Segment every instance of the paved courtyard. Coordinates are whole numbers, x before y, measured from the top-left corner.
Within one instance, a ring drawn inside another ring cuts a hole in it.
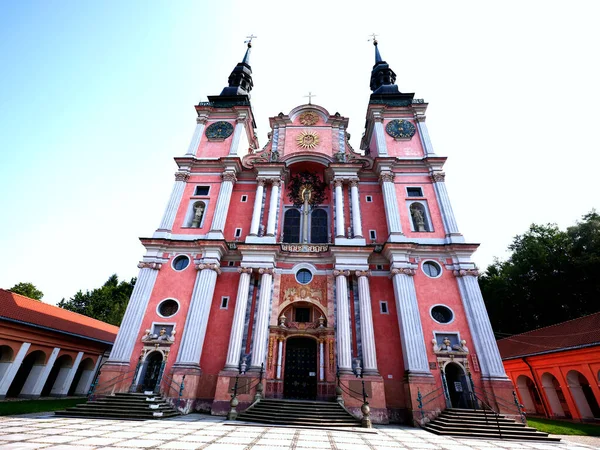
[[[50,450],[135,449],[181,449],[234,450],[299,449],[379,450],[398,449],[492,450],[499,449],[579,450],[597,448],[600,442],[590,438],[589,445],[564,440],[560,443],[544,443],[491,440],[457,439],[437,436],[419,429],[397,426],[382,426],[365,432],[358,429],[351,431],[308,429],[249,425],[224,421],[220,418],[197,414],[161,421],[135,421],[59,418],[46,414],[25,416],[0,417],[0,449],[33,449],[42,448]]]

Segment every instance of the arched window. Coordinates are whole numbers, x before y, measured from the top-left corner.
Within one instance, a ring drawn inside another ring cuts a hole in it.
[[[202,221],[206,207],[205,203],[201,201],[194,202],[192,215],[191,222],[190,226],[194,228],[200,228],[202,224]]]
[[[301,216],[300,212],[296,209],[288,209],[285,214],[284,217],[283,238],[283,242],[288,243],[300,243],[300,222]]]
[[[322,209],[316,209],[312,211],[311,220],[311,243],[328,243],[328,236],[327,215],[326,211]]]
[[[427,232],[431,231],[428,219],[426,210],[423,204],[417,202],[413,202],[410,206],[410,212],[413,228],[414,231],[421,232]]]

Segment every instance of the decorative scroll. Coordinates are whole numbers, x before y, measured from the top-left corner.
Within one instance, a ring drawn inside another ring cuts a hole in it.
[[[325,244],[320,245],[318,244],[281,244],[281,250],[283,251],[297,253],[316,253],[327,252],[329,249],[329,245]]]
[[[340,276],[350,276],[350,271],[348,270],[333,270],[333,274],[335,277]]]
[[[301,286],[299,287],[294,287],[288,288],[284,290],[284,301],[294,302],[303,301],[322,303],[323,298],[323,294],[321,290],[311,288],[307,286]]]
[[[394,174],[390,172],[382,172],[379,177],[379,179],[380,183],[387,182],[393,182],[394,178]]]
[[[151,262],[144,262],[142,261],[136,266],[141,269],[144,268],[148,268],[156,270],[160,270],[162,266],[162,264],[161,263]]]
[[[268,274],[273,275],[274,273],[274,269],[272,268],[260,268],[259,270],[259,274],[263,275],[264,274]]]
[[[455,277],[471,276],[478,277],[479,273],[478,269],[462,269],[458,270],[454,270],[453,273]]]
[[[251,274],[253,270],[252,268],[248,267],[242,267],[238,268],[238,273],[246,273]]]
[[[432,174],[431,177],[434,182],[444,182],[445,180],[445,173],[443,172],[436,172]]]
[[[412,268],[400,268],[398,269],[392,269],[391,272],[392,276],[394,275],[401,274],[411,276],[415,276],[416,274],[416,269]]]
[[[356,270],[355,273],[356,277],[370,277],[371,275],[371,271],[369,270]]]
[[[223,182],[229,181],[233,183],[235,183],[237,180],[236,174],[232,172],[224,172],[221,177],[222,177]]]
[[[221,274],[221,270],[219,265],[217,264],[212,264],[202,263],[197,265],[196,264],[196,269],[199,270],[205,270],[205,269],[214,271],[219,275]]]
[[[178,181],[186,181],[189,179],[190,175],[189,173],[185,172],[176,172],[175,175],[175,180]]]

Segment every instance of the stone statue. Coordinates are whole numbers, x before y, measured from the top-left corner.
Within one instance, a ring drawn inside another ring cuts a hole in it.
[[[456,351],[467,353],[469,353],[469,350],[467,346],[466,345],[466,339],[465,341],[464,339],[460,341],[460,344],[457,344],[453,346],[453,349]]]
[[[441,350],[444,351],[452,351],[452,348],[450,339],[447,337],[446,336],[443,340],[442,345],[443,343]]]
[[[199,228],[201,223],[205,207],[204,202],[200,202],[194,206],[194,214],[191,226],[195,228]]]
[[[437,353],[441,351],[440,346],[438,344],[436,339],[434,339],[432,340],[433,348],[434,353]]]
[[[153,338],[152,334],[150,329],[146,329],[148,330],[145,330],[145,334],[142,338],[142,340],[143,342],[152,340]]]
[[[281,328],[285,328],[286,316],[282,313],[280,317],[279,318],[279,325]]]
[[[411,208],[411,213],[416,231],[422,232],[426,231],[425,226],[424,216],[422,211],[420,209],[416,208]]]

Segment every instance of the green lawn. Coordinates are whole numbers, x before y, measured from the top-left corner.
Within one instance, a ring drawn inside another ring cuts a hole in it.
[[[527,420],[528,426],[534,427],[540,431],[554,434],[571,435],[600,436],[600,425],[585,423],[573,422],[558,420],[554,420],[542,418],[528,418]]]
[[[87,397],[83,397],[79,398],[57,399],[30,400],[16,401],[4,401],[0,402],[0,416],[41,412],[60,410],[65,409],[87,401]]]

